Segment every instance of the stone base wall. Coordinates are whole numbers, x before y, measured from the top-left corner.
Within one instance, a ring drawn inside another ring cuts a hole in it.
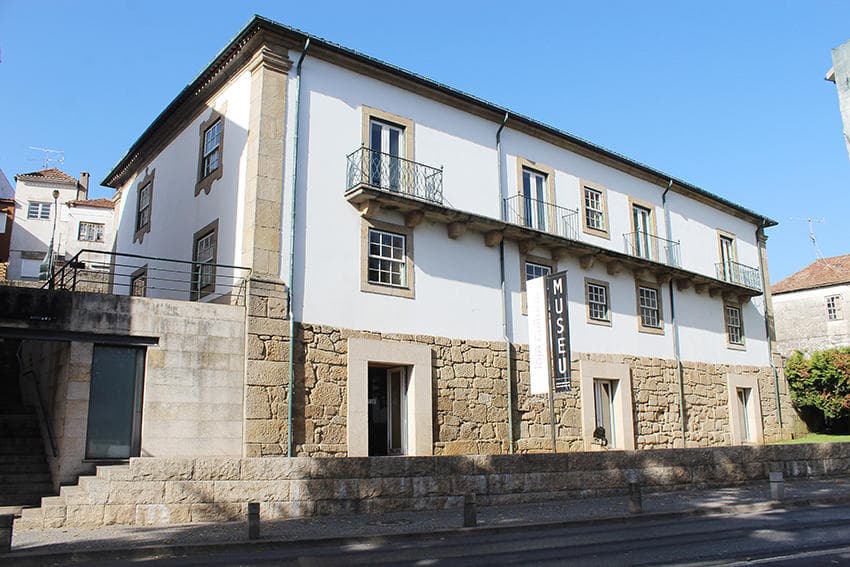
[[[346,456],[348,355],[348,339],[359,338],[427,345],[432,351],[434,438],[433,450],[435,455],[509,453],[511,436],[517,453],[551,451],[550,419],[547,396],[529,395],[528,345],[513,345],[512,374],[509,381],[504,343],[418,335],[380,333],[298,323],[296,339],[293,432],[294,456]],[[585,361],[628,365],[631,371],[635,449],[682,448],[683,440],[677,363],[671,359],[573,352],[572,392],[555,395],[558,451],[583,451],[580,366]],[[765,441],[791,437],[794,415],[781,369],[778,377],[783,426],[778,425],[773,370],[769,367],[737,366],[684,362],[685,445],[703,447],[731,444],[727,374],[757,377]],[[288,323],[262,318],[265,335],[249,328],[249,360],[247,395],[247,456],[286,455],[286,405],[288,361]],[[508,383],[513,391],[512,435],[508,434]]]
[[[630,481],[640,482],[645,492],[706,486],[729,486],[750,481],[766,481],[769,471],[781,471],[788,479],[845,476],[850,472],[850,444],[839,444],[783,445],[647,451],[587,452],[552,454],[349,458],[263,458],[131,459],[129,466],[99,467],[95,477],[83,477],[77,487],[63,487],[60,496],[43,499],[41,508],[24,510],[14,529],[93,527],[117,524],[142,526],[244,520],[248,502],[260,502],[261,519],[274,519],[316,515],[458,508],[465,493],[476,493],[480,505],[509,504],[593,496],[625,494]]]

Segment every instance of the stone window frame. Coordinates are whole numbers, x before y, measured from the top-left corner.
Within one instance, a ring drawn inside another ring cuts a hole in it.
[[[754,375],[730,374],[726,374],[727,382],[728,406],[730,429],[730,441],[732,445],[745,445],[743,438],[744,429],[739,418],[737,392],[738,388],[745,388],[750,390],[752,408],[753,410],[749,416],[749,426],[755,438],[747,443],[757,445],[764,443],[762,416],[762,408],[760,396],[758,378]]]
[[[612,327],[613,321],[611,306],[611,301],[610,286],[609,282],[592,278],[585,277],[584,282],[586,313],[586,322],[590,324],[602,326]],[[589,286],[590,284],[602,287],[605,289],[606,297],[606,303],[608,316],[608,320],[595,319],[591,317],[589,294]]]
[[[137,184],[134,220],[135,230],[134,232],[133,243],[143,244],[144,235],[150,232],[152,223],[153,214],[153,203],[155,172],[155,168],[148,170],[147,168],[143,177]],[[148,220],[145,225],[139,227],[139,217],[141,212],[140,207],[140,198],[142,190],[150,185],[150,192],[148,210],[149,208]]]
[[[132,272],[129,277],[130,281],[128,290],[131,297],[146,297],[148,274],[148,265],[145,264]],[[142,294],[138,295],[134,293],[135,289],[135,285],[138,280],[143,280]]]
[[[361,105],[361,144],[363,148],[370,149],[370,124],[373,119],[397,127],[403,131],[404,151],[404,159],[411,161],[415,161],[414,142],[414,121],[408,118],[372,107],[365,105]]]
[[[530,228],[547,232],[554,232],[551,228],[556,226],[555,209],[556,202],[555,183],[555,170],[551,167],[517,155],[516,161],[517,167],[517,177],[516,194],[520,203],[524,197],[523,188],[523,173],[526,169],[542,175],[546,178],[546,197],[548,206],[546,206],[546,230],[532,226]],[[519,222],[523,224],[525,223],[524,213],[525,209],[521,206],[517,214]]]
[[[723,301],[723,313],[724,327],[726,339],[726,347],[733,350],[746,350],[745,326],[744,325],[742,304],[732,301]],[[731,341],[729,317],[728,309],[738,309],[741,343],[736,343]]]
[[[521,315],[528,316],[526,285],[526,263],[531,263],[546,266],[550,268],[550,274],[556,273],[557,269],[557,263],[550,259],[541,256],[537,256],[529,253],[520,253],[519,271],[520,275],[521,309]]]
[[[641,280],[635,280],[635,295],[636,315],[638,331],[642,333],[661,335],[665,335],[664,327],[665,325],[662,295],[662,289],[659,284]],[[644,326],[641,314],[640,295],[640,287],[652,289],[656,291],[656,296],[658,305],[659,323],[659,327]]]
[[[580,194],[582,231],[587,234],[610,240],[610,230],[608,204],[607,188],[600,184],[584,179],[580,179]],[[604,225],[604,230],[598,229],[588,226],[587,222],[586,189],[590,189],[597,192],[601,193],[601,201]]]
[[[843,310],[843,294],[833,294],[825,297],[825,303],[827,311],[827,321],[839,321],[844,319]]]
[[[407,408],[407,440],[408,456],[433,456],[433,422],[432,351],[427,344],[382,340],[352,338],[348,340],[347,423],[348,457],[368,457],[368,365],[403,366],[409,368]]]
[[[635,450],[634,415],[631,372],[629,365],[625,364],[609,363],[581,360],[579,364],[580,382],[580,393],[582,428],[582,437],[585,449],[591,450],[600,446],[593,441],[593,433],[596,427],[594,388],[594,379],[604,379],[618,382],[614,398],[614,420],[619,426],[615,432],[616,438],[616,450]]]
[[[206,194],[210,193],[214,181],[221,179],[223,172],[225,128],[225,118],[226,106],[219,110],[211,109],[211,113],[208,119],[202,122],[199,127],[199,152],[197,172],[197,180],[194,195],[197,197],[202,190]],[[219,120],[221,123],[220,140],[218,149],[219,155],[219,163],[216,169],[203,176],[204,152],[205,136],[207,131],[215,125]]]
[[[361,217],[361,261],[360,288],[361,292],[378,294],[411,299],[415,299],[415,274],[414,251],[414,230],[405,226]],[[406,286],[402,287],[369,282],[369,229],[374,229],[392,233],[405,237],[405,258]]]
[[[217,258],[219,229],[218,231],[219,219],[216,219],[201,229],[195,232],[193,236],[192,255],[192,266],[190,290],[190,301],[197,301],[215,292],[217,282],[216,279],[216,268]],[[212,283],[207,285],[197,290],[195,288],[200,275],[200,271],[196,271],[199,266],[197,255],[197,245],[200,240],[210,235],[215,234],[213,254],[211,261],[212,267]]]

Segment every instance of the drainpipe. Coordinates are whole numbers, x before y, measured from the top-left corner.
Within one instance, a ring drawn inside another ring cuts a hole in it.
[[[773,373],[775,396],[775,400],[777,411],[778,424],[781,432],[783,425],[782,412],[780,402],[778,370],[775,365],[773,356],[774,348],[774,331],[772,322],[773,316],[772,301],[769,286],[768,277],[766,247],[766,242],[767,238],[764,232],[766,221],[762,219],[762,224],[756,230],[756,235],[759,259],[759,264],[764,300],[764,316],[765,328],[768,346],[769,363]]]
[[[289,378],[289,385],[287,395],[287,457],[293,457],[293,397],[294,383],[295,335],[294,304],[293,295],[295,264],[295,228],[296,220],[298,157],[298,149],[300,114],[301,86],[301,74],[302,64],[310,44],[310,39],[308,38],[300,55],[296,67],[297,87],[294,112],[295,116],[292,159],[293,165],[291,188],[289,275],[288,283],[289,289],[288,307],[290,324],[289,329],[289,362],[288,366]]]
[[[679,394],[679,414],[683,447],[686,447],[686,430],[684,406],[685,405],[684,394],[684,374],[683,365],[681,360],[680,341],[678,324],[676,316],[675,304],[674,283],[672,279],[669,283],[669,292],[673,337],[674,356],[676,361],[677,367]],[[670,210],[667,204],[667,194],[672,188],[673,180],[671,179],[662,195],[662,203],[665,219],[666,239],[672,243],[672,230]]]
[[[508,334],[507,305],[509,299],[506,288],[504,239],[501,239],[499,246],[500,278],[502,302],[501,308],[502,322],[502,332],[506,350],[507,388],[507,415],[509,450],[510,455],[514,453],[513,428],[512,374],[511,342]],[[502,151],[501,150],[501,134],[509,118],[507,111],[496,135],[499,200],[499,208],[503,221],[506,217],[504,199]]]

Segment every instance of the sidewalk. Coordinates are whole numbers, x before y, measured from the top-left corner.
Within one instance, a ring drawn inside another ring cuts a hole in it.
[[[108,553],[110,558],[168,555],[180,552],[187,547],[211,549],[226,545],[249,546],[263,544],[393,536],[460,531],[462,527],[462,508],[451,510],[391,513],[374,515],[316,517],[263,522],[260,540],[247,540],[247,522],[182,525],[163,527],[115,526],[94,529],[64,528],[14,532],[12,554],[0,555],[0,564],[37,564],[41,561],[93,561]],[[640,517],[657,518],[716,513],[742,513],[763,511],[773,508],[839,504],[850,504],[850,479],[837,478],[817,481],[785,481],[785,500],[781,503],[771,502],[768,482],[731,488],[676,491],[643,495],[643,514],[629,514],[626,496],[562,500],[520,505],[479,507],[476,530],[499,530],[538,524],[561,525],[624,521]]]

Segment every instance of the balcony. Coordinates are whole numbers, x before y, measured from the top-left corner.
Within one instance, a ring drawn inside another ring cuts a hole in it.
[[[556,235],[572,240],[578,240],[578,211],[520,195],[504,199],[504,207],[505,221],[511,224],[525,227]]]
[[[361,186],[366,186],[437,204],[443,204],[443,174],[442,170],[389,154],[371,150],[362,146],[347,156],[347,192]]]
[[[631,256],[665,264],[672,267],[681,267],[681,261],[680,242],[668,240],[645,232],[624,233],[625,252]]]
[[[762,291],[760,271],[756,268],[735,262],[728,261],[715,264],[717,279],[736,285],[742,286],[753,290]]]

